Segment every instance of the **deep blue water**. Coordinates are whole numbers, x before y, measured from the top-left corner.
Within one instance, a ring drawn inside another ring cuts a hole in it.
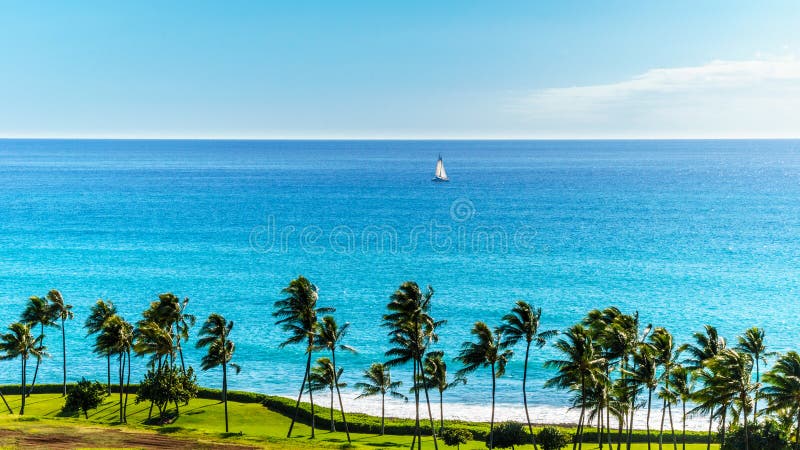
[[[566,328],[590,309],[616,305],[627,311],[639,310],[644,321],[668,327],[681,340],[710,322],[731,339],[748,326],[764,326],[773,350],[800,349],[800,324],[797,320],[800,254],[800,141],[560,141],[552,142],[152,141],[0,140],[0,325],[17,320],[27,298],[57,287],[75,307],[76,319],[67,326],[70,378],[105,378],[105,362],[90,353],[91,343],[80,326],[97,298],[112,299],[130,322],[160,293],[168,291],[191,298],[190,310],[200,318],[217,311],[236,322],[234,337],[242,373],[231,378],[232,387],[291,395],[300,385],[303,363],[300,348],[277,348],[284,335],[273,324],[272,305],[291,278],[303,273],[320,287],[320,302],[337,308],[336,318],[353,324],[348,341],[361,353],[342,357],[347,382],[354,383],[360,370],[381,359],[388,342],[379,323],[389,296],[401,282],[412,279],[435,288],[433,315],[449,322],[441,330],[440,347],[453,357],[476,319],[494,325],[517,298],[543,307],[545,328]],[[488,376],[480,373],[449,396],[451,401],[482,404],[488,390]],[[41,377],[46,382],[60,381],[60,335],[52,329],[45,340],[53,356],[44,362]],[[522,363],[516,358],[501,385],[499,401],[517,402]],[[451,183],[430,182],[437,154],[442,153]],[[532,364],[534,386],[549,376],[539,363],[553,354],[545,348]],[[0,362],[0,382],[18,381],[18,362]],[[563,406],[564,394],[536,392],[536,402]],[[219,373],[200,373],[202,384],[217,385]],[[197,368],[200,353],[190,348],[187,361]],[[144,361],[136,360],[133,373],[141,375]]]

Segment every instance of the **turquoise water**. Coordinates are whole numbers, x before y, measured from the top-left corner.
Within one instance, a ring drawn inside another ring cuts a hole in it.
[[[797,321],[800,259],[800,141],[357,142],[139,141],[60,141],[0,140],[0,324],[16,320],[27,298],[57,287],[74,306],[77,320],[67,325],[70,378],[105,378],[105,362],[93,356],[80,325],[96,298],[112,299],[129,321],[138,320],[140,311],[162,291],[190,297],[190,311],[201,317],[216,311],[235,321],[236,358],[244,370],[230,381],[233,388],[291,395],[300,386],[303,364],[300,348],[277,349],[284,334],[273,325],[272,305],[291,278],[303,273],[320,287],[320,303],[336,307],[339,320],[353,323],[349,341],[361,353],[342,357],[347,382],[354,383],[360,370],[381,359],[388,340],[378,324],[389,296],[402,281],[412,279],[435,288],[434,316],[449,321],[441,330],[440,347],[453,357],[476,319],[495,324],[516,299],[525,299],[544,309],[544,327],[560,329],[578,321],[588,309],[616,305],[627,311],[639,310],[644,321],[667,327],[683,340],[705,323],[715,324],[730,339],[749,326],[764,326],[773,349],[800,348],[800,325]],[[466,385],[450,392],[448,401],[481,406],[488,392],[489,378],[479,373]],[[53,329],[46,339],[53,357],[43,363],[41,378],[48,383],[60,381],[60,335]],[[500,384],[499,401],[517,403],[522,364],[517,358]],[[562,392],[535,392],[535,403],[557,407],[567,402]],[[451,183],[431,183],[437,154],[442,153]],[[0,383],[17,381],[18,362],[1,362]],[[532,367],[533,386],[539,385],[548,375],[537,361]],[[217,385],[219,373],[200,373],[203,384]],[[186,357],[197,367],[200,354],[191,348]],[[134,377],[143,372],[144,360],[134,364]],[[546,349],[536,356],[540,361],[552,355]]]

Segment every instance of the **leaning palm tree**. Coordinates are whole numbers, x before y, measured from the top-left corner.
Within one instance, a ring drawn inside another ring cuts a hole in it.
[[[363,398],[381,394],[381,430],[380,434],[384,436],[385,406],[385,398],[387,394],[394,398],[400,399],[407,401],[407,397],[397,390],[402,385],[402,381],[392,381],[390,371],[388,367],[381,363],[373,363],[369,369],[365,370],[363,376],[368,381],[355,383],[355,387],[361,390],[361,394],[356,399]]]
[[[457,374],[462,377],[480,368],[490,368],[492,379],[492,402],[489,441],[488,448],[493,449],[493,437],[496,384],[496,379],[504,374],[506,365],[513,355],[513,350],[507,349],[508,345],[504,339],[500,329],[492,330],[483,322],[475,322],[471,333],[477,340],[464,342],[457,358],[464,366]]]
[[[336,432],[334,416],[335,409],[334,404],[335,393],[339,387],[346,387],[346,383],[338,382],[344,369],[340,368],[337,373],[331,360],[327,357],[317,358],[316,364],[312,369],[309,377],[308,390],[316,392],[326,390],[330,390],[330,432]]]
[[[351,442],[349,431],[340,391],[340,384],[338,381],[338,377],[342,370],[337,371],[336,358],[336,349],[353,353],[357,353],[353,347],[343,344],[342,341],[348,332],[350,324],[346,323],[340,327],[335,320],[333,316],[327,315],[320,324],[319,331],[317,338],[319,348],[327,350],[331,352],[332,368],[332,374],[336,375],[337,379],[329,385],[335,388],[339,403],[339,406],[348,442]]]
[[[448,380],[447,365],[444,359],[444,352],[440,351],[435,351],[427,353],[423,364],[423,374],[421,380],[419,380],[415,389],[422,388],[421,383],[424,382],[429,389],[433,388],[437,390],[439,394],[440,424],[440,430],[444,428],[443,398],[443,394],[450,389],[466,383],[466,379],[460,376],[456,376],[452,380]]]
[[[796,416],[795,441],[795,447],[800,448],[800,354],[792,351],[779,357],[772,369],[764,375],[764,381],[769,385],[762,389],[768,401],[767,411],[771,413],[784,412],[788,415]]]
[[[389,329],[390,342],[393,346],[385,355],[392,358],[385,363],[389,366],[402,365],[412,361],[412,386],[417,387],[416,381],[422,376],[422,360],[427,351],[429,345],[438,341],[436,330],[445,321],[436,321],[430,314],[431,302],[434,292],[430,285],[424,293],[416,282],[408,281],[403,283],[391,297],[390,302],[387,306],[389,313],[383,316],[383,326]],[[419,389],[414,389],[415,399],[415,433],[412,442],[412,449],[415,442],[421,450],[421,434],[419,408],[420,400],[420,394]],[[435,427],[427,385],[422,384],[428,410],[434,447],[438,450]]]
[[[24,415],[24,411],[26,403],[26,384],[27,364],[29,357],[33,356],[38,359],[46,355],[46,349],[42,346],[43,335],[34,338],[29,325],[17,322],[10,325],[9,330],[10,332],[0,336],[0,359],[4,360],[21,359],[21,404],[19,415]]]
[[[189,302],[188,298],[181,299],[172,293],[159,294],[159,299],[151,303],[149,309],[144,312],[144,320],[153,322],[158,324],[168,332],[174,341],[176,352],[180,359],[182,372],[186,372],[182,349],[181,342],[189,339],[189,329],[194,325],[196,320],[195,316],[185,312]],[[174,367],[174,355],[170,360],[170,364]]]
[[[208,347],[208,353],[202,358],[201,365],[201,369],[205,371],[221,366],[223,374],[222,381],[222,400],[224,405],[225,425],[225,432],[229,433],[227,398],[227,367],[230,365],[238,375],[241,369],[239,365],[230,362],[232,358],[235,348],[234,342],[230,340],[230,334],[234,324],[233,321],[228,321],[221,315],[213,313],[208,318],[202,327],[199,334],[200,338],[196,344],[197,348],[203,348]]]
[[[85,322],[84,326],[87,330],[87,335],[99,333],[102,329],[106,321],[117,313],[116,307],[113,302],[100,299],[90,308],[90,313]],[[107,357],[107,386],[108,394],[111,395],[111,381],[110,363],[111,353],[100,353]]]
[[[558,330],[539,331],[542,312],[541,308],[534,308],[526,302],[518,300],[510,313],[502,317],[504,323],[501,327],[501,331],[508,346],[512,347],[524,338],[526,346],[524,362],[522,385],[522,393],[527,425],[535,448],[537,448],[529,414],[526,388],[528,367],[531,345],[535,344],[537,348],[545,347],[547,340],[558,334]]]
[[[297,278],[291,281],[287,287],[282,290],[286,297],[275,302],[273,316],[277,318],[276,324],[281,326],[283,330],[289,332],[289,337],[280,344],[281,348],[293,344],[305,344],[305,351],[307,358],[305,371],[295,407],[295,412],[286,437],[291,437],[291,433],[298,416],[300,403],[311,369],[312,352],[317,338],[318,326],[317,318],[318,314],[335,312],[335,308],[317,308],[318,290],[316,286],[303,276]],[[311,407],[311,438],[315,437],[315,421],[313,393],[309,392]]]
[[[40,335],[43,343],[45,327],[51,327],[58,328],[57,324],[47,297],[43,297],[31,296],[21,316],[21,321],[32,328],[38,325],[40,328]],[[42,357],[38,356],[36,364],[33,379],[29,390],[27,394],[29,396],[35,386]]]
[[[133,344],[134,334],[134,327],[116,314],[104,322],[103,327],[96,340],[95,349],[96,353],[103,353],[111,355],[117,355],[119,362],[118,372],[119,378],[119,417],[120,423],[126,423],[126,402],[123,401],[123,396],[127,399],[127,394],[124,381],[126,368],[128,369],[128,385],[130,380],[130,357]]]
[[[760,383],[761,379],[760,372],[760,363],[767,364],[767,358],[775,354],[768,351],[765,342],[765,331],[760,328],[754,327],[745,331],[743,335],[738,337],[738,342],[737,349],[749,355],[755,363],[756,379],[757,387],[754,394],[753,409],[753,421],[757,421],[758,409],[758,402]]]
[[[580,325],[575,325],[562,333],[562,337],[554,342],[553,347],[561,354],[561,359],[547,360],[544,367],[557,369],[558,374],[545,382],[545,387],[554,387],[560,389],[579,390],[579,402],[581,409],[576,437],[573,443],[573,448],[582,448],[584,420],[586,416],[587,393],[589,387],[605,376],[605,358],[597,354],[597,349],[591,338],[591,332],[587,329]]]
[[[65,328],[65,321],[74,319],[74,315],[72,311],[72,305],[66,304],[60,291],[53,289],[48,292],[47,297],[50,303],[51,313],[54,319],[61,321],[62,347],[62,360],[63,370],[62,391],[62,395],[66,396],[67,392],[66,387],[67,372],[66,353]]]

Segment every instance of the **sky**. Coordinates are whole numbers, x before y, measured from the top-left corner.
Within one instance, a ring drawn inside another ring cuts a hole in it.
[[[236,1],[0,1],[0,137],[323,139],[328,138],[426,139],[717,138],[796,138],[800,136],[800,11],[799,1],[541,1]]]

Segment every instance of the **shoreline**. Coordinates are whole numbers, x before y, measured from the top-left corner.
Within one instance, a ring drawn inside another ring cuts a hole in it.
[[[561,406],[529,405],[532,426],[576,427],[578,422],[580,411]],[[485,405],[459,402],[444,402],[444,420],[489,423],[491,411],[490,398]],[[380,418],[381,412],[381,396],[358,399],[349,396],[345,397],[343,392],[346,413],[360,413]],[[523,404],[497,403],[495,409],[495,423],[506,421],[526,422]],[[413,419],[415,416],[414,401],[404,402],[387,397],[385,406],[386,418]],[[687,417],[686,426],[687,431],[701,432],[708,430],[708,416],[695,415]],[[639,409],[634,417],[634,430],[646,431],[646,409]],[[661,409],[654,406],[651,411],[650,431],[658,431],[661,418]],[[438,394],[431,397],[431,408],[435,422],[439,420],[439,411]],[[677,434],[681,429],[680,411],[673,408],[673,423]],[[315,396],[315,405],[328,408],[330,404],[328,395],[319,397]],[[423,397],[420,408],[420,417],[428,420],[427,407]],[[296,401],[296,395],[277,394],[277,396]],[[669,428],[669,415],[666,414],[664,430],[667,435]],[[612,416],[612,429],[617,426],[616,421]],[[304,395],[302,401],[308,403],[308,396]]]

